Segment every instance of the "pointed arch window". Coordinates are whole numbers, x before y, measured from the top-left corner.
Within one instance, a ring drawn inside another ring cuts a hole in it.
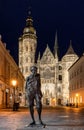
[[[59,75],[59,80],[62,81],[62,75]]]
[[[26,46],[26,51],[28,51],[28,46]]]
[[[26,65],[25,70],[25,72],[28,72],[28,67]]]
[[[33,51],[33,47],[31,45],[31,53]]]
[[[26,64],[28,61],[28,57],[26,57]]]

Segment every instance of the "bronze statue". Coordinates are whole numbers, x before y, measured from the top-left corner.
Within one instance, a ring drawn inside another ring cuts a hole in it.
[[[45,125],[44,124],[41,119],[42,105],[41,101],[42,95],[41,89],[40,74],[37,73],[37,67],[36,66],[32,66],[30,69],[32,73],[31,75],[27,77],[26,81],[26,85],[25,88],[27,93],[27,97],[29,106],[31,117],[33,121],[33,122],[28,125],[31,126],[36,125],[36,123],[34,117],[34,99],[36,103],[37,112],[38,112],[39,121],[41,125]]]

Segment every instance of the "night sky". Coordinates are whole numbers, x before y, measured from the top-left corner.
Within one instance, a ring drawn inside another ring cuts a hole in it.
[[[38,46],[37,50],[42,52],[40,53],[42,54],[46,47],[46,44],[48,44],[51,49],[52,53],[53,51],[55,38],[55,34],[57,30],[58,36],[59,55],[60,59],[66,52],[70,42],[71,39],[72,41],[72,45],[76,53],[80,56],[81,56],[84,51],[84,0],[0,0],[0,33],[2,36],[2,41],[6,43],[7,45],[7,49],[9,49],[11,54],[14,58],[17,63],[18,63],[18,39],[22,33],[24,28],[26,24],[26,20],[28,16],[28,11],[29,7],[31,7],[32,15],[34,22],[34,26],[37,32],[38,42]]]

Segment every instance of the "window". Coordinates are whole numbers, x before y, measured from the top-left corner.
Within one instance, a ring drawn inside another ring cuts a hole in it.
[[[73,102],[73,96],[72,98],[72,104]]]
[[[73,72],[72,74],[72,79],[73,77]]]
[[[74,76],[76,76],[76,72],[74,72]]]
[[[80,79],[80,88],[82,88],[82,79]]]
[[[26,51],[28,51],[28,46],[26,46]]]
[[[25,72],[28,72],[28,67],[26,65]]]
[[[32,48],[31,46],[31,53],[33,49]]]
[[[79,82],[77,80],[77,90],[79,87]]]
[[[59,80],[62,80],[62,75],[59,75]]]
[[[26,57],[26,64],[28,61],[28,57]]]
[[[79,73],[79,68],[77,71],[77,76]]]
[[[61,88],[59,86],[58,91],[59,92],[61,92]]]
[[[80,68],[80,72],[82,72],[82,65]]]
[[[80,103],[82,103],[82,96],[80,96]]]
[[[62,66],[59,66],[59,70],[62,70]]]

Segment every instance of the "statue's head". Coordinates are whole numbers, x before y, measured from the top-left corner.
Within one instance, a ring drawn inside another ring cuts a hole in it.
[[[38,72],[37,71],[37,67],[35,66],[31,66],[30,69],[32,73]]]

